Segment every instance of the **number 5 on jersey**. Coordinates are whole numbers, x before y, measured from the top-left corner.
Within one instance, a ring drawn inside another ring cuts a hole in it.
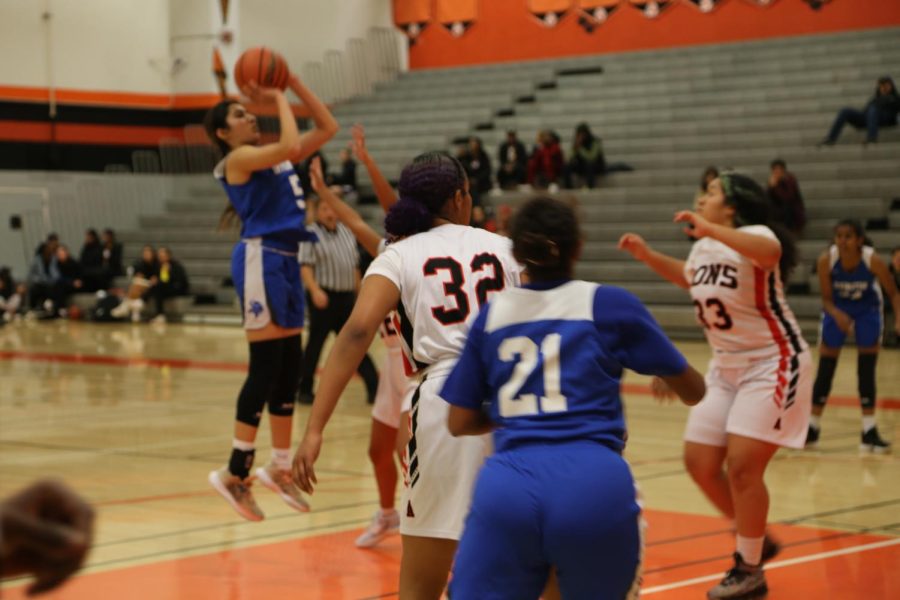
[[[567,410],[567,400],[560,390],[560,334],[550,334],[541,340],[540,347],[528,337],[514,337],[503,340],[498,349],[498,358],[504,362],[517,361],[510,378],[498,391],[498,404],[499,412],[502,417],[528,416],[543,413],[563,412]],[[542,365],[544,395],[539,398],[536,394],[520,392],[536,370],[540,361]]]

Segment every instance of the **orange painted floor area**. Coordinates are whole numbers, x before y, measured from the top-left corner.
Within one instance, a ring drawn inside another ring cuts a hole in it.
[[[57,592],[44,596],[49,599],[71,600],[124,599],[217,599],[240,600],[271,598],[354,600],[396,597],[400,550],[399,537],[392,537],[376,550],[358,550],[352,546],[358,531],[354,530],[119,569],[82,575]],[[792,525],[775,525],[772,530],[786,548],[768,567],[769,599],[830,598],[878,600],[900,598],[900,537],[877,536]],[[668,600],[705,598],[705,591],[717,581],[729,565],[734,540],[724,519],[662,511],[646,511],[648,524],[643,595]],[[25,598],[24,586],[4,590],[3,597],[13,599]]]

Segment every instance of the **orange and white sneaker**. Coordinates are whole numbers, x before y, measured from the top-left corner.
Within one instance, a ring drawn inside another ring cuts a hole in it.
[[[303,497],[301,490],[297,487],[289,470],[278,469],[274,464],[270,463],[264,467],[257,468],[255,473],[260,482],[265,486],[280,496],[284,502],[294,509],[300,512],[309,512],[310,506]]]
[[[251,483],[249,479],[243,480],[229,472],[226,466],[209,473],[208,478],[210,484],[232,507],[242,517],[250,521],[260,521],[265,518],[264,514],[256,503],[250,489]]]
[[[395,510],[386,511],[380,508],[375,514],[371,522],[367,528],[355,541],[355,546],[363,548],[369,548],[374,546],[386,537],[399,532],[399,523],[400,525],[399,513]]]

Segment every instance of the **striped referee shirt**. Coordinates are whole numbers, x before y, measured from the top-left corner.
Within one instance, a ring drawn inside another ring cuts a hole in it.
[[[338,292],[351,292],[356,290],[356,274],[360,258],[356,239],[350,230],[339,222],[333,232],[318,223],[314,223],[307,228],[318,235],[318,242],[301,242],[299,248],[299,262],[303,265],[314,267],[316,280],[322,289]]]

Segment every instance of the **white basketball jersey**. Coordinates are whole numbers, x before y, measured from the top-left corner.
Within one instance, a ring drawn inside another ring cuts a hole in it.
[[[366,276],[381,275],[391,280],[400,290],[401,297],[397,309],[401,345],[408,359],[410,371],[414,372],[444,360],[457,358],[461,352],[472,320],[494,292],[519,284],[520,267],[513,258],[510,239],[470,226],[447,224],[391,244],[374,260],[367,271]]]
[[[738,365],[750,360],[779,356],[786,358],[805,350],[807,346],[801,335],[794,316],[786,302],[778,267],[768,272],[757,266],[748,258],[722,243],[710,238],[702,238],[694,244],[685,265],[685,276],[690,285],[690,291],[697,317],[714,352],[714,357],[724,365]],[[770,228],[762,225],[739,227],[740,231],[778,240]]]

